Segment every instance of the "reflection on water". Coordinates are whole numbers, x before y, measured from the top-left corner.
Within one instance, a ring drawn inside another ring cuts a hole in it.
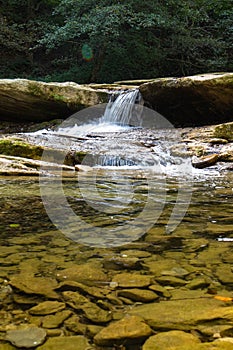
[[[84,173],[81,178],[63,178],[62,185],[66,199],[76,216],[80,217],[79,227],[75,227],[76,233],[85,229],[87,235],[91,235],[92,231],[88,232],[84,223],[90,223],[92,228],[96,227],[105,228],[104,232],[110,232],[117,227],[123,227],[128,223],[133,222],[143,211],[150,195],[153,200],[153,206],[145,215],[138,224],[147,228],[147,220],[155,223],[149,227],[141,239],[148,239],[151,229],[160,228],[165,234],[165,227],[170,217],[172,211],[177,204],[177,194],[182,181],[177,182],[175,177],[165,178],[150,174],[150,182],[140,170],[128,171],[130,170],[120,171],[107,169],[107,175],[101,170],[95,172],[95,182],[93,186],[93,173]],[[182,237],[182,230],[191,230],[193,238],[200,236],[212,239],[233,237],[233,207],[232,173],[216,177],[211,176],[193,181],[191,202],[185,215],[180,224],[171,235]],[[1,227],[1,239],[6,240],[8,236],[35,235],[39,232],[46,232],[54,227],[47,215],[40,194],[39,183],[37,179],[1,178],[0,183]],[[48,178],[46,185],[50,190],[55,195],[59,180]],[[72,220],[66,222],[74,231]],[[54,210],[56,210],[56,197],[54,197]],[[176,215],[179,216],[179,205],[176,209]],[[66,221],[65,217],[60,216],[60,221]],[[183,186],[187,185],[187,180],[183,179]]]

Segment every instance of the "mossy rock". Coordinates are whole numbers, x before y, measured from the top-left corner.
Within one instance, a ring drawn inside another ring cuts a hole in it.
[[[44,149],[40,146],[31,145],[20,139],[1,139],[0,142],[0,154],[2,154],[12,156],[16,156],[28,158],[33,159],[40,159],[42,155]]]
[[[228,122],[230,123],[221,124],[216,126],[214,130],[214,136],[218,138],[222,138],[227,140],[229,141],[233,141],[233,122]]]
[[[39,122],[48,121],[54,119],[64,119],[76,112],[85,108],[108,102],[109,91],[105,88],[93,88],[87,85],[82,85],[71,82],[58,83],[54,82],[48,83],[24,79],[0,79],[0,120],[22,122],[30,121]]]

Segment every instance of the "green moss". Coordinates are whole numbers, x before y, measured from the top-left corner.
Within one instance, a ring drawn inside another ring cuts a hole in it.
[[[12,156],[16,156],[28,158],[33,159],[40,159],[42,155],[43,151],[43,149],[41,146],[37,146],[31,145],[21,140],[9,139],[4,139],[0,140],[0,154]]]
[[[28,87],[28,92],[33,95],[35,96],[44,97],[44,98],[49,100],[53,100],[57,102],[65,102],[65,97],[59,93],[54,92],[54,88],[53,87],[49,87],[47,88],[39,85],[39,83],[35,82],[29,82]]]
[[[233,141],[233,122],[228,123],[222,124],[216,126],[214,130],[214,137],[221,138],[223,138],[229,141]]]
[[[65,97],[59,94],[51,94],[48,96],[53,98],[51,99],[55,99],[53,100],[60,102],[58,101],[65,102]]]
[[[44,95],[44,91],[41,88],[38,83],[34,82],[29,82],[28,85],[28,90],[32,95],[39,96]]]

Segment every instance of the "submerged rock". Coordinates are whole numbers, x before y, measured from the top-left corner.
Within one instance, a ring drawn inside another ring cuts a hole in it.
[[[59,271],[57,274],[57,279],[60,281],[73,281],[83,283],[84,285],[97,286],[107,282],[108,278],[106,274],[97,266],[96,268],[91,264],[86,263],[88,264],[78,265],[74,265],[70,268],[68,268],[64,270]]]
[[[118,291],[117,295],[120,296],[130,299],[134,301],[143,302],[150,302],[154,300],[159,298],[158,295],[151,290],[146,290],[137,288],[134,288],[130,289],[126,289],[119,291]]]
[[[95,323],[105,323],[111,320],[111,316],[110,312],[107,311],[102,309],[92,302],[89,301],[89,299],[82,295],[77,292],[67,291],[62,293],[63,296],[67,304],[71,307],[76,310],[81,310],[85,313],[86,318]]]
[[[49,338],[43,345],[38,347],[37,349],[40,350],[61,350],[59,349],[66,350],[85,350],[90,349],[90,345],[88,341],[84,336],[79,335],[77,336],[67,336],[61,337],[63,336]]]
[[[151,276],[142,275],[134,273],[122,273],[114,276],[112,282],[116,282],[119,287],[128,288],[134,288],[132,287],[141,288],[146,287],[150,285],[151,283]]]
[[[5,344],[0,344],[0,350],[15,350],[16,348],[11,345],[7,343],[3,343]]]
[[[33,315],[47,315],[55,313],[64,309],[66,305],[64,304],[66,303],[55,301],[44,301],[46,302],[42,302],[35,306],[30,309],[29,308],[29,313]]]
[[[71,311],[69,310],[62,310],[64,311],[58,312],[54,315],[49,315],[45,316],[42,320],[42,326],[45,328],[56,328],[60,326],[71,314]]]
[[[159,350],[178,349],[180,345],[181,346],[184,345],[188,348],[189,345],[196,345],[201,342],[198,338],[191,334],[182,331],[178,331],[174,330],[175,331],[163,332],[150,337],[144,344],[142,350]]]
[[[129,313],[135,315],[142,317],[150,326],[152,328],[156,330],[170,330],[174,329],[179,330],[189,331],[196,328],[198,324],[219,324],[232,325],[233,315],[233,306],[225,306],[224,302],[220,302],[211,297],[207,298],[183,299],[167,301],[162,301],[159,303],[152,303],[134,307]]]
[[[36,347],[44,342],[46,337],[46,331],[43,329],[38,327],[32,326],[28,326],[24,328],[20,328],[12,330],[7,331],[6,335],[6,339],[14,345],[21,348],[32,348]]]
[[[34,277],[30,275],[32,274],[26,275],[22,273],[22,274],[17,275],[13,276],[10,280],[10,285],[14,287],[18,290],[27,294],[33,294],[46,296],[46,297],[54,299],[58,299],[59,295],[53,290],[57,287],[57,282],[53,279],[48,278],[44,277]]]
[[[127,316],[120,320],[102,329],[94,338],[94,342],[98,345],[107,346],[113,346],[113,344],[138,344],[142,342],[146,338],[152,334],[151,328],[145,323],[143,319],[137,316]]]

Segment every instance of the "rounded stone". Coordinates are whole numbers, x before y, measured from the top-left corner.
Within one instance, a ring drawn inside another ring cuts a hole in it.
[[[36,327],[34,326],[30,326],[25,328],[20,328],[12,330],[8,330],[6,334],[6,340],[7,340],[13,345],[20,348],[32,348],[36,347],[44,342],[46,337],[46,331],[42,328]]]

